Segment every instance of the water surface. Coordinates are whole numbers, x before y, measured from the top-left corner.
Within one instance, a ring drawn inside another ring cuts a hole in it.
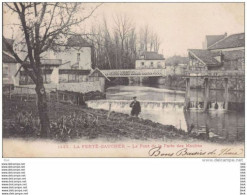
[[[183,108],[183,104],[185,97],[185,92],[181,90],[177,90],[154,87],[146,86],[115,86],[107,89],[106,96],[107,100],[93,101],[88,102],[89,107],[98,108],[129,114],[131,110],[129,106],[133,96],[137,96],[137,100],[141,102],[142,110],[140,117],[167,125],[173,125],[177,128],[188,132],[188,127],[194,126],[193,131],[207,133],[209,137],[217,137],[229,141],[244,141],[244,113],[240,113],[231,111],[227,111],[223,109],[224,97],[224,90],[210,90],[210,100],[214,106],[216,101],[219,105],[219,109],[215,110],[213,106],[207,113],[197,109],[191,110],[185,113]],[[230,100],[234,102],[240,101],[244,101],[244,92],[230,92]],[[190,101],[203,101],[203,90],[191,90],[192,97]]]

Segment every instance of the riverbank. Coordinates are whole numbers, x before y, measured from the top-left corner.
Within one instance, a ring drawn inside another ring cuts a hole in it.
[[[96,139],[119,140],[125,139],[144,140],[165,140],[169,139],[174,140],[186,140],[191,139],[186,132],[178,129],[171,125],[164,125],[139,118],[133,118],[126,114],[114,112],[109,113],[108,111],[100,109],[93,109],[85,107],[79,107],[75,105],[59,103],[54,103],[49,106],[49,114],[51,122],[51,131],[49,139],[61,141],[65,141],[84,138],[87,139]],[[37,109],[34,102],[28,102],[4,100],[3,105],[3,138],[24,138],[39,139],[39,123]]]

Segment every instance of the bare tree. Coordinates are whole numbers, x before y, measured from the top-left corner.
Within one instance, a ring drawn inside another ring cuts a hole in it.
[[[95,50],[95,61],[98,68],[103,69],[122,69],[124,68],[131,69],[135,67],[135,61],[140,52],[147,50],[154,51],[158,52],[160,43],[161,43],[159,38],[157,34],[152,32],[148,25],[144,26],[138,33],[131,20],[125,15],[119,14],[113,18],[114,22],[108,22],[107,18],[103,16],[101,21],[97,24],[93,25],[91,29],[91,33],[90,39],[94,46]],[[143,46],[145,41],[145,47]]]
[[[43,81],[41,65],[41,54],[50,49],[54,49],[64,44],[64,42],[69,34],[73,33],[73,29],[92,15],[98,6],[92,9],[86,16],[82,14],[85,9],[83,8],[81,3],[36,3],[31,2],[23,3],[5,3],[4,6],[14,13],[19,21],[21,31],[20,32],[24,38],[24,42],[19,43],[24,44],[27,52],[26,56],[24,59],[10,46],[5,38],[2,38],[8,49],[13,55],[17,61],[36,85],[35,89],[38,97],[38,109],[41,126],[41,137],[47,137],[50,132],[50,125],[47,104],[46,93]]]
[[[148,51],[148,45],[150,41],[150,35],[151,33],[148,25],[144,25],[146,26],[143,28],[141,28],[140,36],[140,40],[143,45],[143,49],[144,51]]]
[[[161,42],[160,38],[155,32],[153,36],[153,41],[154,51],[158,53],[159,51],[160,46]]]
[[[128,15],[120,14],[113,17],[115,24],[114,30],[115,28],[115,30],[118,34],[121,40],[121,47],[123,51],[124,49],[124,42],[128,36],[132,29],[133,28],[132,23],[129,17],[126,16]]]

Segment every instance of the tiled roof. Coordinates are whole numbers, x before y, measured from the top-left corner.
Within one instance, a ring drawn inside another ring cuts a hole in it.
[[[93,70],[89,75],[89,77],[96,77],[94,76],[99,77],[104,77],[109,81],[110,81],[109,78],[99,69],[97,68]]]
[[[244,59],[245,55],[244,50],[236,50],[232,51],[224,51],[222,52],[224,57],[224,61],[236,61],[234,60]]]
[[[79,35],[75,35],[73,36],[72,36],[68,39],[67,44],[67,46],[72,47],[92,47],[92,45],[91,45],[84,39]]]
[[[90,74],[90,70],[86,70],[76,69],[59,69],[59,74],[74,74],[85,75],[89,75]]]
[[[12,48],[13,46],[14,40],[12,39],[5,38],[9,45],[10,44]],[[3,42],[2,47],[3,51],[9,52],[6,45],[4,41]]]
[[[148,51],[144,52],[140,55],[143,56],[144,56],[144,60],[165,60],[165,59],[162,54],[158,54],[157,52],[146,52]]]
[[[218,41],[226,37],[226,35],[208,35],[206,36],[207,44],[207,49],[209,47]]]
[[[212,50],[215,49],[222,49],[229,48],[244,47],[245,45],[245,35],[244,33],[240,33],[238,34],[234,34],[227,37],[217,42],[209,47],[208,49]]]
[[[7,63],[17,63],[17,62],[13,55],[11,54],[10,53],[6,45],[4,40],[2,43],[2,62]],[[5,38],[9,45],[10,44],[12,48],[13,46],[14,40],[6,38]]]
[[[220,56],[221,55],[220,52],[213,52],[208,50],[196,49],[190,49],[189,52],[205,64],[208,65],[216,65],[214,66],[220,65],[220,61],[219,63],[215,58],[216,56]]]
[[[3,54],[2,57],[2,62],[5,63],[17,63],[16,59],[12,56],[6,52],[5,51],[1,54]]]

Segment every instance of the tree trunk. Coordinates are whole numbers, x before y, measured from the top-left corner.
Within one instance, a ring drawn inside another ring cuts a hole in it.
[[[48,110],[47,103],[46,94],[43,82],[42,83],[43,78],[42,80],[38,79],[40,80],[36,86],[35,90],[36,90],[38,100],[37,101],[38,111],[40,120],[41,130],[41,137],[45,138],[49,136],[50,132],[50,123],[48,115]]]

